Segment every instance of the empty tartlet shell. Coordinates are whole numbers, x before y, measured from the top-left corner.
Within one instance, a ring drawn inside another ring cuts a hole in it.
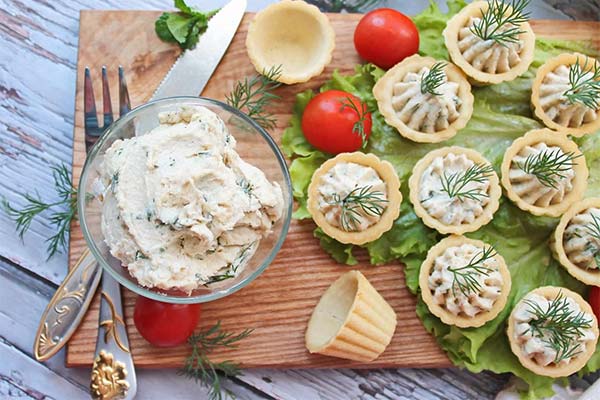
[[[563,126],[552,120],[546,113],[540,103],[540,88],[545,77],[551,72],[561,65],[565,65],[569,66],[575,64],[579,59],[579,65],[583,66],[586,60],[591,60],[591,63],[588,61],[588,71],[600,63],[599,61],[578,53],[564,53],[547,61],[538,68],[536,75],[532,83],[532,87],[531,104],[533,108],[535,116],[546,126],[554,130],[560,131],[574,136],[579,137],[589,133],[593,133],[600,129],[600,110],[595,110],[598,117],[595,121],[585,124],[577,128]]]
[[[566,297],[572,298],[578,304],[582,311],[586,313],[592,317],[592,329],[595,334],[596,338],[593,343],[586,344],[586,351],[575,356],[568,364],[560,365],[551,364],[547,366],[542,366],[538,364],[532,359],[524,355],[518,342],[515,337],[515,320],[514,315],[515,311],[523,299],[516,304],[508,319],[507,334],[512,352],[516,355],[520,362],[524,367],[538,375],[551,377],[555,378],[568,376],[578,371],[584,367],[595,351],[599,333],[597,319],[594,314],[590,305],[578,294],[568,289],[562,287],[546,286],[533,290],[525,295],[524,298],[531,294],[536,294],[550,300],[555,298],[561,292]]]
[[[482,312],[473,317],[461,315],[454,315],[440,305],[435,303],[428,281],[435,263],[436,258],[442,255],[448,248],[460,246],[464,244],[470,244],[482,249],[489,245],[479,240],[470,239],[463,236],[452,235],[443,239],[429,250],[426,258],[421,267],[419,277],[419,284],[423,300],[426,304],[431,313],[438,317],[447,325],[454,325],[461,328],[474,327],[478,327],[495,318],[505,308],[511,287],[511,276],[505,261],[503,257],[498,253],[494,257],[498,262],[498,269],[502,277],[503,283],[500,294],[489,311]]]
[[[307,208],[316,224],[329,236],[342,243],[349,243],[358,245],[367,243],[376,240],[384,233],[390,230],[395,220],[399,216],[402,197],[400,190],[400,181],[394,168],[389,162],[380,160],[376,155],[359,152],[341,153],[323,163],[314,173],[308,188]],[[386,208],[378,222],[363,231],[345,231],[329,223],[319,208],[318,202],[320,181],[322,176],[328,172],[338,162],[353,163],[373,168],[386,184],[388,202]]]
[[[495,171],[489,175],[489,203],[484,207],[483,214],[469,224],[453,225],[446,225],[430,215],[424,207],[419,199],[420,181],[421,177],[425,170],[435,158],[444,156],[450,153],[457,154],[465,154],[469,159],[477,164],[489,164],[491,163],[475,150],[455,146],[445,147],[430,152],[418,161],[413,169],[409,182],[410,200],[414,207],[414,211],[422,220],[424,224],[434,229],[443,234],[450,234],[459,235],[477,230],[491,221],[499,206],[499,201],[502,191],[499,183],[499,179]]]
[[[587,186],[588,170],[584,156],[579,149],[577,145],[564,134],[544,128],[530,131],[523,136],[515,140],[507,149],[504,155],[501,167],[501,181],[506,193],[507,197],[515,203],[519,208],[532,214],[538,216],[544,215],[552,217],[558,217],[564,213],[572,204],[582,198]],[[519,197],[513,189],[509,176],[510,167],[514,158],[525,146],[534,145],[543,141],[546,145],[559,146],[565,153],[572,152],[579,156],[573,160],[574,164],[573,167],[575,174],[573,181],[573,188],[560,203],[545,207],[541,207],[527,203]]]
[[[587,285],[600,286],[600,268],[594,269],[588,269],[582,268],[571,262],[566,253],[564,246],[564,235],[565,231],[573,217],[589,208],[600,208],[600,198],[588,198],[581,201],[574,203],[562,216],[551,238],[550,245],[554,258],[574,277]]]
[[[519,36],[523,43],[523,47],[519,55],[522,61],[506,72],[498,74],[492,74],[480,71],[473,67],[463,56],[458,46],[458,39],[459,31],[468,24],[470,17],[481,17],[481,10],[487,10],[488,6],[488,1],[475,1],[465,7],[448,21],[443,33],[445,44],[451,60],[467,75],[472,83],[485,85],[486,84],[495,84],[506,81],[511,81],[522,74],[527,71],[534,58],[535,40],[535,35],[528,22],[520,23],[520,29],[524,32]]]
[[[312,313],[305,336],[306,346],[310,353],[315,353],[362,362],[370,362],[377,358],[386,348],[392,339],[397,323],[397,319],[395,311],[359,271],[349,271],[336,280],[324,293]]]
[[[458,131],[466,126],[472,115],[474,98],[471,92],[471,86],[462,71],[452,63],[447,63],[444,70],[449,81],[457,83],[459,87],[457,95],[462,101],[458,118],[450,124],[448,128],[434,133],[421,132],[408,127],[398,116],[392,105],[393,89],[395,83],[402,81],[408,72],[417,72],[424,67],[431,67],[438,61],[431,57],[423,57],[416,54],[405,59],[390,69],[378,80],[373,89],[373,94],[377,101],[379,111],[384,117],[387,124],[396,128],[401,135],[413,141],[423,143],[435,143],[443,141],[455,136]]]
[[[246,42],[247,53],[257,72],[263,73],[271,68],[281,65],[282,69],[277,81],[287,84],[304,82],[322,73],[326,65],[330,63],[335,45],[335,33],[328,17],[315,6],[301,1],[282,0],[269,6],[255,15],[249,27]],[[299,40],[312,40],[313,44],[303,47],[298,45]],[[290,46],[284,51],[279,48],[274,48],[274,42],[279,46]],[[289,56],[295,51],[303,53],[293,57]]]

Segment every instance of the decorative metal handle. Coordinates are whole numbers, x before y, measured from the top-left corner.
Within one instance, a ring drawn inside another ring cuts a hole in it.
[[[99,283],[102,271],[94,257],[87,248],[77,262],[58,289],[44,312],[37,331],[34,343],[34,356],[39,361],[47,360],[57,353],[68,341],[80,323],[88,308]]]
[[[104,274],[102,280],[102,291],[100,311],[98,336],[90,386],[92,398],[102,400],[122,399],[126,400],[134,398],[137,389],[136,378],[133,361],[130,351],[126,329],[123,316],[120,286],[109,274]]]

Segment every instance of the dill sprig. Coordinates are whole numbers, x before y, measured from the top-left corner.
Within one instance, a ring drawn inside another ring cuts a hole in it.
[[[588,68],[588,59],[587,55],[584,65],[580,66],[578,57],[575,63],[570,66],[569,71],[569,82],[570,88],[565,91],[563,95],[567,100],[571,104],[579,103],[590,109],[595,110],[600,108],[600,64],[593,62],[593,68]]]
[[[61,206],[58,211],[53,211],[49,218],[50,223],[56,228],[56,233],[45,241],[48,243],[47,251],[49,260],[53,256],[60,250],[66,249],[67,245],[67,236],[70,230],[70,222],[76,215],[77,190],[73,187],[69,172],[66,166],[63,164],[60,166],[51,166],[55,189],[60,199],[57,201],[48,203],[42,200],[38,193],[33,194],[27,193],[23,195],[27,203],[21,210],[17,209],[12,206],[5,197],[2,200],[2,207],[6,213],[16,223],[16,230],[18,234],[22,239],[26,231],[29,229],[34,218],[39,215],[48,210]],[[67,209],[63,210],[65,204]]]
[[[271,129],[275,127],[276,120],[271,113],[266,110],[272,101],[281,98],[272,91],[282,84],[277,81],[282,72],[282,65],[272,67],[259,75],[239,81],[235,84],[231,93],[226,96],[226,102],[231,106],[243,112],[265,129]]]
[[[209,329],[191,335],[188,339],[188,343],[192,349],[191,353],[185,360],[184,367],[178,371],[178,374],[189,378],[209,389],[209,400],[221,400],[227,398],[234,398],[233,394],[228,390],[222,391],[221,374],[227,377],[233,377],[241,375],[239,365],[229,360],[218,362],[213,362],[209,359],[208,355],[218,347],[236,348],[238,342],[246,338],[252,333],[253,329],[247,329],[236,335],[230,332],[226,332],[221,329],[221,322],[219,321]]]
[[[518,36],[525,32],[519,28],[519,25],[529,20],[529,13],[524,10],[531,0],[512,0],[506,3],[501,0],[488,0],[488,9],[482,12],[481,19],[473,24],[470,29],[473,34],[483,40],[491,40],[503,46],[507,46],[508,43],[517,43],[519,39]],[[501,28],[508,26],[505,30]]]
[[[384,197],[384,193],[377,191],[371,191],[372,187],[370,184],[365,186],[357,187],[351,191],[343,198],[336,193],[333,196],[333,204],[341,206],[341,214],[340,223],[342,228],[346,231],[357,231],[360,218],[360,209],[367,215],[374,216],[381,216],[385,209],[385,205],[388,201]]]
[[[570,308],[567,298],[563,296],[562,292],[559,292],[555,298],[551,301],[547,307],[543,307],[530,300],[525,300],[533,317],[529,323],[532,335],[541,339],[547,346],[557,352],[553,363],[558,363],[563,360],[573,357],[581,352],[578,340],[583,334],[583,329],[590,329],[592,320],[587,318],[583,311],[577,312]]]
[[[448,265],[448,271],[453,274],[452,292],[454,297],[456,297],[456,289],[460,290],[460,291],[466,298],[472,293],[478,293],[481,288],[481,284],[478,279],[481,275],[488,276],[495,270],[486,266],[485,263],[495,257],[498,254],[492,246],[483,247],[482,251],[474,255],[469,262],[469,263],[461,267],[453,268]]]
[[[442,191],[446,193],[450,198],[456,198],[461,201],[468,199],[480,201],[482,197],[488,197],[487,193],[481,191],[477,188],[468,189],[467,186],[471,183],[484,183],[494,171],[492,165],[474,164],[465,171],[449,174],[444,173],[443,177],[441,177]]]
[[[542,185],[555,189],[559,179],[565,179],[564,173],[572,169],[575,165],[574,160],[582,155],[571,152],[565,153],[561,151],[552,151],[547,149],[536,154],[530,154],[523,163],[516,162],[517,167],[526,173],[535,176]]]
[[[448,65],[444,62],[437,62],[432,66],[428,72],[421,77],[421,81],[420,88],[422,94],[430,93],[430,94],[435,96],[439,96],[442,94],[436,91],[439,87],[443,85],[446,75],[443,69]]]
[[[360,110],[349,96],[343,100],[341,109],[342,111],[347,107],[354,111],[359,119],[353,124],[352,133],[360,137],[361,139],[361,148],[366,147],[367,139],[365,127],[365,123],[368,113],[368,109],[366,104],[360,102],[361,108]]]
[[[593,221],[589,224],[585,226],[590,236],[600,242],[600,218],[598,217],[590,211],[591,216]],[[594,247],[594,254],[593,256],[597,268],[600,268],[600,246],[592,244],[591,241],[587,244]]]

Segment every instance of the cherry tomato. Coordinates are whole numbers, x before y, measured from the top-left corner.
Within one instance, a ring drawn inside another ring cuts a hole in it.
[[[135,306],[134,315],[134,321],[137,329],[144,338],[153,345],[159,347],[169,347],[176,346],[185,342],[187,338],[191,335],[196,327],[200,317],[201,304],[173,304],[161,302],[146,298],[142,296],[138,296]]]
[[[405,15],[395,10],[387,8],[380,8],[367,13],[359,22],[354,33],[354,42],[356,50],[362,58],[384,69],[389,69],[407,57],[416,53],[419,48],[419,33],[413,21]]]
[[[371,114],[367,110],[367,105],[361,102],[359,98],[349,93],[338,90],[329,90],[315,96],[307,105],[302,116],[302,130],[308,142],[318,149],[333,154],[356,151],[362,147],[363,143],[362,131],[365,142],[371,134],[372,123]]]
[[[600,320],[600,287],[596,286],[592,286],[590,290],[589,297],[589,302],[597,318]]]

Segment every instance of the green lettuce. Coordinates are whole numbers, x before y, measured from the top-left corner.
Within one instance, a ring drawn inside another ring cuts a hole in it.
[[[544,285],[564,286],[586,296],[586,286],[573,279],[551,256],[547,241],[559,220],[553,218],[536,217],[522,211],[503,197],[492,222],[468,236],[492,244],[505,259],[510,270],[513,284],[507,305],[502,313],[482,327],[463,329],[446,325],[430,312],[418,294],[418,281],[419,269],[428,249],[441,239],[441,235],[424,225],[416,215],[408,199],[407,181],[415,163],[431,150],[448,145],[458,145],[478,150],[491,162],[498,173],[504,152],[511,143],[526,132],[542,126],[533,118],[530,107],[531,83],[537,67],[551,57],[566,51],[575,51],[593,56],[598,55],[588,43],[537,39],[535,58],[529,71],[513,81],[490,86],[473,88],[475,99],[473,116],[467,126],[453,138],[441,144],[418,144],[405,139],[383,121],[372,93],[373,85],[385,72],[370,64],[357,66],[353,75],[343,76],[336,72],[320,90],[338,89],[352,93],[365,101],[372,112],[373,124],[371,136],[365,150],[392,163],[402,182],[403,200],[400,215],[391,229],[375,241],[363,246],[374,265],[400,259],[405,263],[406,288],[418,296],[416,312],[427,330],[432,333],[455,365],[477,372],[488,370],[500,373],[510,372],[520,377],[529,384],[529,391],[523,395],[532,399],[552,395],[552,379],[536,375],[522,367],[511,351],[505,332],[507,318],[513,307],[526,292]],[[311,90],[298,94],[290,125],[283,134],[282,145],[284,152],[293,159],[290,168],[293,184],[293,193],[298,205],[293,217],[301,219],[310,217],[306,207],[307,188],[313,173],[331,155],[315,150],[305,139],[301,129],[301,119],[303,110],[314,94]],[[465,5],[464,0],[450,0],[448,14],[444,14],[433,1],[425,11],[413,18],[420,32],[420,54],[440,59],[448,58],[441,33],[450,17]],[[577,140],[591,172],[586,196],[600,196],[600,175],[592,172],[600,170],[600,132]],[[317,228],[314,233],[323,248],[338,262],[353,265],[357,263],[353,252],[357,246],[343,244],[329,237]],[[596,352],[581,373],[591,372],[600,369],[600,350]]]

